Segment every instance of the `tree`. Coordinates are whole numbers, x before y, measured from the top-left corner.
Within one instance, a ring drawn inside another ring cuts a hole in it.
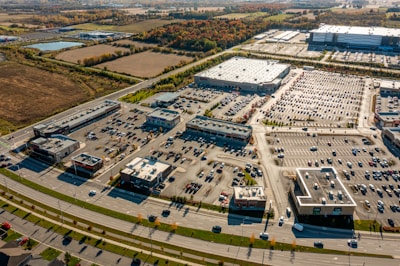
[[[252,245],[253,245],[255,241],[255,236],[253,232],[252,235],[251,234],[249,241],[251,246]]]
[[[173,222],[171,225],[171,231],[174,232],[177,230],[178,226],[176,222]]]
[[[71,254],[68,252],[66,252],[64,256],[64,262],[66,265],[70,265],[69,264],[72,258]]]
[[[154,223],[155,224],[155,228],[156,227],[160,226],[161,223],[159,218],[157,217]]]

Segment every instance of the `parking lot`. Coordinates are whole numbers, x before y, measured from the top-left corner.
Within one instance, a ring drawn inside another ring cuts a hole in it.
[[[275,133],[265,138],[271,145],[271,151],[272,155],[275,159],[277,165],[281,164],[283,169],[294,169],[297,167],[316,167],[333,166],[337,171],[340,177],[350,193],[358,205],[355,214],[357,219],[373,220],[376,219],[387,226],[388,218],[392,218],[396,222],[400,217],[399,199],[400,195],[400,168],[396,161],[388,151],[382,146],[378,146],[374,143],[374,139],[369,139],[358,136],[349,136],[325,135],[306,132],[298,132],[296,133]],[[380,200],[383,204],[377,204]]]
[[[352,62],[372,63],[376,63],[384,65],[386,67],[391,64],[398,64],[398,57],[396,54],[392,53],[382,53],[354,51],[336,51],[332,53],[331,59],[336,61],[345,62],[349,62],[354,63]]]
[[[243,46],[241,49],[256,52],[267,53],[281,55],[291,56],[295,57],[312,58],[318,58],[322,56],[322,51],[309,50],[307,44],[298,43],[294,44],[286,43],[279,43],[259,42],[248,44]]]
[[[79,150],[62,160],[68,163],[74,155],[85,152],[89,154],[103,159],[106,166],[111,163],[124,158],[128,154],[132,153],[135,149],[144,145],[153,138],[156,137],[158,129],[155,129],[155,132],[151,133],[142,129],[141,125],[145,122],[145,118],[146,112],[135,108],[130,109],[130,106],[126,106],[116,113],[109,116],[70,134],[72,138],[84,143]],[[103,172],[101,169],[99,173]]]
[[[325,127],[345,127],[350,123],[355,123],[359,116],[361,101],[365,87],[365,83],[364,79],[360,77],[320,71],[304,71],[294,84],[287,89],[277,101],[271,108],[265,111],[265,119],[267,123],[282,123],[286,125],[300,126]]]
[[[233,193],[233,185],[246,185],[245,175],[255,179],[254,180],[261,183],[261,178],[263,174],[262,170],[256,165],[257,157],[251,149],[235,149],[232,147],[220,147],[198,136],[182,135],[183,136],[174,138],[173,142],[163,142],[158,148],[151,151],[152,155],[157,157],[159,160],[176,166],[175,171],[171,173],[172,178],[167,179],[160,188],[160,195],[169,197],[176,196],[182,196],[189,200],[200,201],[206,203],[220,205],[227,205]],[[251,168],[247,162],[252,162]],[[235,158],[230,161],[229,158]]]

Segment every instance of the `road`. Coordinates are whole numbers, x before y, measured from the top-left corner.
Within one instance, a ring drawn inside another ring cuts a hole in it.
[[[400,261],[396,259],[381,259],[350,256],[324,255],[311,253],[307,253],[273,250],[255,249],[212,244],[215,251],[217,253],[239,259],[250,259],[252,261],[270,265],[286,265],[290,264],[295,265],[376,265],[383,263],[388,266],[395,265],[399,265]],[[102,250],[96,247],[89,246],[74,240],[69,243],[64,242],[62,236],[24,220],[8,212],[2,211],[0,217],[11,222],[15,231],[30,237],[41,243],[31,251],[35,254],[39,253],[49,246],[69,253],[73,256],[80,258],[82,266],[91,265],[94,263],[101,265],[130,265],[132,259],[128,257],[122,256]],[[188,240],[187,245],[197,244]],[[148,234],[147,229],[143,229],[144,234]],[[207,250],[202,246],[197,250]],[[59,256],[62,260],[63,255]]]

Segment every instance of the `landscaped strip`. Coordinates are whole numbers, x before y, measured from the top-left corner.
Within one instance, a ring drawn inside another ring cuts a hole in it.
[[[142,225],[148,227],[152,227],[158,230],[203,240],[235,246],[242,246],[247,247],[250,245],[254,248],[273,248],[281,250],[286,250],[304,252],[309,252],[327,254],[348,255],[349,251],[344,251],[324,249],[318,249],[313,247],[299,246],[291,244],[277,242],[273,240],[269,241],[265,241],[258,239],[254,239],[254,235],[244,238],[240,236],[225,234],[215,234],[208,231],[178,226],[176,229],[172,224],[156,223],[152,223],[147,220],[140,217],[134,217],[85,202],[68,196],[52,190],[30,181],[15,174],[5,169],[0,169],[0,173],[5,175],[20,183],[56,198],[102,214],[107,215],[122,220]],[[90,226],[90,231],[95,232],[94,228],[133,239],[149,243],[149,239],[106,227],[100,224],[98,224],[64,213],[64,222],[67,223],[66,218],[72,219],[73,226],[80,228],[75,223],[83,223]],[[179,250],[185,253],[189,253],[204,257],[211,258],[213,255],[205,253],[201,254],[197,251],[176,246],[165,243],[152,240],[153,245],[157,245],[161,247]],[[17,196],[37,206],[54,213],[58,213],[58,210],[30,199],[21,194]],[[392,256],[376,254],[369,254],[354,252],[350,252],[350,254],[360,256],[367,256],[385,258],[390,258]],[[51,217],[59,221],[60,217]],[[122,240],[115,237],[117,242]],[[217,260],[221,256],[215,256]],[[1,186],[3,190],[8,189]],[[89,228],[84,228],[81,230],[86,230]],[[132,242],[126,243],[132,245]],[[107,236],[111,239],[113,237]]]

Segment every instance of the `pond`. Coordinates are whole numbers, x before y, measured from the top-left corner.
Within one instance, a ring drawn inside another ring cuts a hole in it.
[[[54,51],[77,46],[81,46],[84,44],[80,42],[68,42],[61,41],[57,42],[41,43],[40,43],[27,46],[24,47],[31,48],[35,48],[40,50],[41,51]]]

